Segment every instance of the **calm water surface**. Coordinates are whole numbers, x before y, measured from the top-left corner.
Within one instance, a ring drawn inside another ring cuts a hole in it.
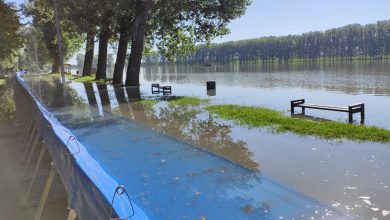
[[[216,81],[217,85],[216,96],[211,99],[216,103],[255,105],[286,111],[290,109],[290,100],[305,98],[308,103],[345,106],[362,102],[366,104],[366,124],[390,128],[390,119],[389,115],[390,105],[390,62],[379,63],[374,61],[366,63],[307,64],[296,64],[286,67],[274,66],[266,66],[258,64],[246,65],[235,65],[208,67],[200,66],[150,66],[142,68],[142,91],[144,95],[150,93],[150,83],[157,82],[168,85],[172,85],[174,95],[189,95],[207,97],[205,85],[207,81]],[[309,109],[307,114],[337,121],[347,121],[347,114],[334,112],[314,110]],[[358,114],[355,120],[359,120]]]
[[[213,67],[193,66],[163,66],[143,67],[141,81],[142,85],[140,90],[128,88],[116,88],[110,85],[70,83],[65,90],[58,91],[57,95],[71,97],[68,105],[79,106],[65,112],[65,116],[70,114],[85,119],[96,120],[107,112],[134,120],[167,135],[214,153],[264,176],[268,177],[292,189],[339,211],[351,219],[390,219],[390,148],[388,144],[319,139],[312,137],[301,137],[290,133],[280,134],[271,133],[264,129],[251,129],[209,115],[207,111],[170,106],[163,102],[152,108],[131,101],[142,96],[151,97],[150,84],[155,82],[173,86],[173,95],[190,95],[210,98],[213,103],[255,105],[268,107],[287,112],[290,99],[306,98],[308,102],[323,104],[346,105],[361,102],[366,103],[366,118],[367,124],[390,128],[390,116],[387,111],[390,107],[390,74],[386,72],[390,67],[389,63],[368,63],[364,64],[341,64],[325,66],[303,64],[292,67],[266,67],[257,65]],[[40,99],[55,107],[56,101],[51,94],[46,94],[39,89],[48,82],[35,80],[30,84]],[[322,111],[306,111],[309,115],[339,121],[347,121],[347,114]],[[208,97],[205,86],[205,81],[213,80],[217,82],[216,96]]]

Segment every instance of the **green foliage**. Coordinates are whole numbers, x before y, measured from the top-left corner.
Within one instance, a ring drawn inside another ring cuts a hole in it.
[[[210,106],[206,108],[210,112],[218,115],[219,117],[232,120],[242,125],[246,125],[252,127],[266,127],[275,132],[292,132],[301,135],[313,135],[321,138],[330,139],[347,139],[359,141],[373,141],[386,143],[390,143],[390,131],[378,127],[362,126],[338,122],[318,121],[309,120],[304,118],[290,117],[284,115],[280,112],[264,108],[232,105],[220,105],[216,106]]]
[[[55,24],[54,12],[52,2],[48,0],[35,0],[25,5],[24,12],[27,15],[33,17],[33,25],[35,29],[42,33],[41,39],[45,44],[50,56],[52,62],[58,67],[58,60],[57,45],[57,38]],[[59,14],[60,18],[60,25],[62,34],[62,38],[64,57],[65,61],[69,59],[81,48],[83,40],[82,36],[77,32],[77,28],[71,20],[70,20],[60,16],[66,13],[60,10]]]
[[[10,85],[0,83],[0,122],[8,122],[14,119],[15,115],[15,106],[13,98],[13,90]]]
[[[217,63],[244,62],[265,62],[263,63],[302,61],[324,61],[347,60],[351,60],[355,58],[366,59],[376,59],[387,58],[390,54],[390,20],[388,21],[380,21],[375,24],[362,25],[356,24],[349,25],[339,28],[334,28],[321,32],[319,31],[306,33],[299,35],[292,35],[277,37],[272,36],[246,40],[235,41],[218,44],[199,45],[194,53],[176,56],[174,59],[177,63],[202,63],[207,59]],[[163,51],[162,56],[171,56]]]
[[[229,0],[193,1],[172,0],[168,1],[154,1],[150,8],[149,17],[149,35],[152,41],[156,43],[160,53],[170,60],[172,60],[179,55],[186,55],[193,52],[197,43],[205,42],[208,43],[214,38],[218,36],[224,35],[229,33],[227,26],[229,22],[241,16],[245,11],[250,2],[249,0]]]
[[[12,68],[17,61],[19,54],[19,50],[23,45],[23,39],[19,31],[21,27],[17,13],[17,9],[15,8],[14,4],[4,2],[4,0],[0,0],[0,44],[0,70],[10,68]]]
[[[51,61],[48,51],[45,44],[42,40],[43,34],[40,30],[35,28],[32,26],[25,26],[21,31],[25,40],[24,48],[22,53],[19,59],[18,65],[19,69],[31,69],[37,71],[43,68]]]
[[[177,98],[173,98],[168,100],[169,104],[172,105],[177,106],[181,106],[190,105],[195,106],[203,104],[206,104],[210,101],[207,99],[202,99],[195,97],[179,97]]]

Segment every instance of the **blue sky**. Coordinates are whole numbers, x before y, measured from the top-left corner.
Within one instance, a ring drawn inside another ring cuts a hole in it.
[[[252,3],[247,10],[245,15],[229,24],[231,32],[229,35],[216,39],[215,42],[219,42],[252,38],[272,35],[276,36],[292,34],[297,34],[310,31],[325,30],[330,28],[343,26],[349,24],[356,23],[363,24],[374,23],[379,20],[385,20],[390,19],[390,0],[252,0]],[[24,0],[13,0],[13,2],[20,4]]]
[[[252,4],[247,10],[245,15],[238,19],[232,22],[229,26],[231,30],[231,34],[215,40],[217,42],[252,38],[271,35],[276,36],[292,34],[298,34],[310,31],[325,30],[330,28],[343,26],[349,24],[356,23],[363,24],[374,23],[379,20],[386,20],[390,19],[390,0],[252,0]]]

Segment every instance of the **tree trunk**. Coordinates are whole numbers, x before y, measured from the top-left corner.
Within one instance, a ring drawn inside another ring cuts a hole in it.
[[[105,79],[107,78],[107,72],[106,74],[107,68],[107,50],[109,37],[109,33],[107,25],[101,30],[101,31],[99,35],[99,49],[98,60],[96,76],[96,80]]]
[[[52,67],[51,73],[59,73],[60,71],[60,66],[58,60],[56,59],[53,64]]]
[[[87,33],[86,44],[86,49],[84,62],[82,76],[86,76],[91,75],[92,71],[93,60],[94,52],[94,40],[95,34],[91,33]]]
[[[140,4],[135,16],[133,24],[132,33],[132,37],[131,52],[128,64],[128,67],[126,77],[126,81],[125,86],[139,86],[139,76],[141,64],[143,50],[146,30],[147,10],[148,6],[147,4]]]
[[[127,27],[123,26],[122,25],[121,29],[119,42],[117,54],[117,57],[114,70],[113,79],[113,84],[122,84],[123,82],[123,71],[125,66],[126,56],[129,38],[130,37],[128,33]]]

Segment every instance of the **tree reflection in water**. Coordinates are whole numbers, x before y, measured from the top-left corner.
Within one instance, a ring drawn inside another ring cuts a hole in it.
[[[245,167],[255,171],[259,171],[259,165],[256,161],[252,160],[253,154],[247,147],[245,142],[241,140],[234,140],[232,137],[232,126],[221,123],[205,111],[184,106],[180,106],[166,105],[156,108],[144,104],[140,102],[141,98],[139,88],[126,88],[127,95],[128,99],[126,99],[123,93],[123,88],[115,88],[115,95],[118,102],[121,115],[154,128],[168,135],[217,154],[225,158],[235,162]]]
[[[99,91],[94,91],[93,84],[89,83],[84,83],[84,89],[77,90],[69,86],[61,86],[57,81],[45,81],[45,83],[39,82],[46,87],[44,91],[51,91],[52,93],[43,93],[40,99],[48,103],[48,106],[57,108],[58,113],[58,107],[64,107],[63,112],[55,116],[60,117],[63,123],[73,127],[81,127],[88,126],[89,123],[99,123],[100,119],[105,124],[110,123],[104,115],[100,115],[98,111],[97,105],[101,104],[102,108],[107,114],[111,113],[116,114],[143,124],[175,138],[199,147],[204,150],[209,151],[252,170],[256,172],[260,170],[259,164],[252,159],[253,154],[242,140],[236,140],[232,138],[232,126],[217,120],[205,111],[187,106],[175,106],[167,104],[164,102],[156,107],[144,104],[141,100],[141,93],[139,87],[130,87],[116,86],[110,87],[105,84],[96,85]],[[118,103],[117,109],[113,109],[112,103]],[[96,100],[100,99],[100,103]]]

